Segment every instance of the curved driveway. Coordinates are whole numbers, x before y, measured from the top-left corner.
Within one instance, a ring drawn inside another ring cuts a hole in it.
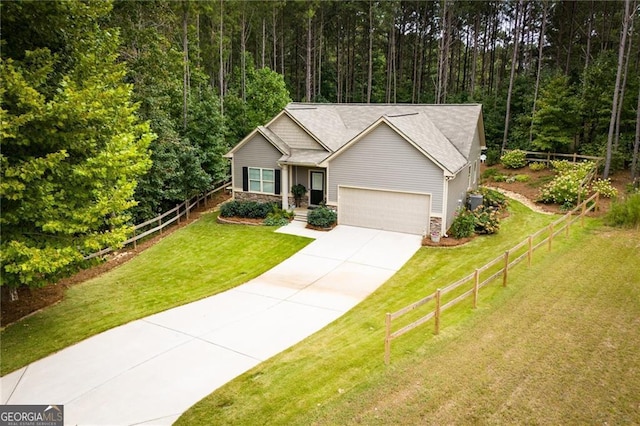
[[[305,230],[302,223],[295,222],[277,231],[316,238],[312,243],[279,265],[245,284],[220,294],[135,321],[97,335],[1,378],[1,404],[64,404],[65,424],[99,425],[170,425],[189,407],[217,388],[256,365],[311,335],[342,315],[365,298],[395,273],[420,247],[420,236],[345,226],[340,226],[327,233]]]

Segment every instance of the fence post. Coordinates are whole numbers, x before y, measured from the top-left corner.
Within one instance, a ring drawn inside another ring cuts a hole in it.
[[[160,216],[158,221],[160,229],[159,229],[161,236],[163,232],[162,221],[162,216],[161,218]]]
[[[385,365],[389,365],[390,361],[391,339],[390,340],[391,320],[391,313],[387,313],[385,322],[386,322],[385,348]]]
[[[533,237],[534,236],[530,235],[528,237],[528,266],[530,267],[532,262],[533,248]]]
[[[552,222],[549,226],[550,233],[549,235],[548,246],[548,250],[551,251],[552,245],[552,241],[554,233],[554,227]]]
[[[509,250],[505,251],[504,260],[504,264],[503,283],[503,287],[506,287],[507,283],[507,279],[509,262]]]
[[[473,300],[473,309],[477,309],[477,303],[479,287],[479,278],[480,272],[479,274],[479,269],[475,269],[474,276]]]
[[[181,223],[180,222],[180,219],[179,204],[176,204],[176,210],[177,224]]]
[[[435,330],[434,334],[438,335],[439,334],[440,322],[440,306],[441,290],[438,288],[436,291],[436,296],[435,301],[436,299],[435,316]]]
[[[189,200],[187,200],[189,199],[185,200],[185,209],[186,219],[188,222],[189,218]]]
[[[566,230],[565,235],[568,236],[569,236],[570,227],[571,223],[572,215],[570,211],[566,216],[567,217]]]
[[[138,248],[137,247],[136,230],[136,229],[134,226],[133,233],[133,239],[134,249]]]

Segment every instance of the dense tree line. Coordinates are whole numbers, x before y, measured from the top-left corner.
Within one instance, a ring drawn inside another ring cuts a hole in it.
[[[640,7],[635,0],[608,1],[532,0],[413,0],[302,1],[195,0],[99,1],[17,1],[0,3],[2,102],[2,228],[3,284],[42,284],[71,269],[89,251],[122,241],[132,223],[148,218],[203,190],[229,171],[222,155],[256,126],[265,123],[290,101],[361,103],[482,103],[490,157],[512,148],[573,152],[607,156],[607,172],[629,166],[636,174],[640,115],[640,38],[637,23]]]

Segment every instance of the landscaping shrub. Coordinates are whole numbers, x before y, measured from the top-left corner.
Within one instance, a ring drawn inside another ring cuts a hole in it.
[[[528,165],[531,171],[539,171],[543,170],[547,168],[545,163],[541,162],[534,162]]]
[[[488,166],[492,166],[500,163],[500,151],[496,149],[489,149],[486,154],[487,156],[486,161],[486,165]]]
[[[618,196],[618,190],[612,186],[610,179],[598,179],[593,182],[590,189],[594,192],[599,192],[602,197],[609,198],[613,198]]]
[[[481,176],[484,179],[490,179],[495,177],[496,176],[500,175],[500,173],[498,169],[494,168],[486,168],[488,169],[484,170]]]
[[[524,182],[528,182],[530,180],[530,176],[525,174],[520,174],[515,176],[514,177],[514,181],[524,183]]]
[[[456,213],[455,218],[451,225],[449,232],[452,237],[458,239],[471,237],[474,233],[475,225],[475,219],[473,213],[466,208],[459,208]]]
[[[605,218],[605,223],[612,226],[635,228],[640,228],[640,192],[636,192],[621,200],[614,200],[611,205],[610,209]]]
[[[274,203],[262,203],[254,201],[242,201],[234,200],[222,205],[220,211],[220,216],[225,217],[257,218],[262,219],[266,218],[268,214],[272,212],[277,205]]]
[[[524,167],[527,163],[526,156],[526,152],[521,150],[512,150],[503,155],[500,160],[503,165],[508,168],[517,169]]]
[[[320,207],[309,211],[307,217],[307,221],[310,225],[319,227],[324,228],[329,228],[337,222],[337,213],[333,210],[326,207]]]
[[[562,159],[562,161],[552,161],[552,166],[559,173],[553,180],[541,189],[539,200],[544,203],[555,203],[559,204],[564,208],[570,208],[576,205],[578,198],[584,198],[587,194],[587,190],[580,187],[581,183],[594,166],[594,162],[571,163]]]
[[[284,210],[277,206],[275,206],[272,212],[268,214],[263,223],[264,225],[269,226],[283,226],[287,225],[294,216],[294,212]]]
[[[495,175],[493,178],[495,182],[505,182],[508,180],[509,176],[505,175]]]
[[[483,205],[488,208],[493,208],[501,210],[506,209],[508,205],[508,201],[507,197],[498,191],[483,187],[481,187],[471,193],[483,195]]]
[[[500,225],[500,214],[499,210],[489,207],[481,206],[472,211],[474,222],[474,231],[479,234],[493,234],[499,231]]]

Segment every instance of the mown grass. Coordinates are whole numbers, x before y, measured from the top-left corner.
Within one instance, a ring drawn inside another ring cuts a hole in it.
[[[384,316],[466,275],[559,217],[535,214],[517,202],[512,202],[511,216],[504,221],[500,234],[476,239],[467,245],[450,249],[422,248],[400,271],[364,302],[324,329],[294,347],[260,365],[204,398],[181,417],[177,424],[401,424],[490,422],[505,423],[547,423],[547,411],[542,405],[549,404],[550,419],[560,419],[560,423],[571,423],[579,410],[583,419],[599,419],[583,413],[590,400],[612,393],[601,406],[608,405],[608,414],[624,423],[637,401],[631,396],[640,389],[637,378],[625,381],[628,374],[639,371],[639,360],[629,359],[640,344],[638,333],[640,271],[637,267],[640,238],[611,231],[608,238],[600,230],[598,221],[587,218],[585,228],[574,225],[569,235],[556,236],[550,254],[545,247],[536,252],[531,269],[523,263],[510,272],[509,285],[503,289],[500,279],[481,290],[478,310],[463,303],[443,314],[441,334],[433,336],[433,323],[428,323],[393,342],[391,367],[384,366]],[[565,401],[559,393],[567,380],[576,387]],[[613,364],[618,369],[601,376],[599,370]],[[557,399],[546,398],[547,386]],[[604,354],[613,360],[597,361]]]
[[[276,228],[235,225],[221,225],[216,222],[217,213],[205,215],[189,226],[175,232],[127,263],[99,277],[69,288],[61,302],[25,319],[3,329],[0,335],[1,347],[1,374],[4,375],[27,364],[98,333],[133,320],[227,290],[259,275],[290,256],[309,243],[310,239],[275,233]]]

